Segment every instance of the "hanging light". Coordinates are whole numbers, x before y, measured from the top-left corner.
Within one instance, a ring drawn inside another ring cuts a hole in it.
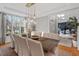
[[[34,12],[33,19],[37,18],[36,17],[35,13],[36,9],[36,6],[34,6]]]
[[[27,2],[26,7],[30,7],[34,5],[36,3],[28,3]]]
[[[28,20],[27,25],[28,37],[32,36],[31,35],[31,32],[36,30],[35,29],[36,22],[34,21],[36,17],[35,16],[35,6],[34,9],[34,15],[32,17],[29,13],[31,11],[29,11],[31,6],[35,5],[33,4],[35,3],[27,3],[26,6],[28,10],[27,9],[28,13],[27,22]]]

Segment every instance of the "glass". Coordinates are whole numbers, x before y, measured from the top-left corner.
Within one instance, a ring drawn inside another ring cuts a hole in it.
[[[8,15],[4,15],[4,17],[6,24],[6,35],[9,35],[11,33],[12,21],[11,17],[13,16]]]
[[[6,34],[14,33],[17,34],[21,35],[22,33],[27,32],[25,30],[26,26],[26,22],[24,20],[26,19],[23,17],[17,16],[8,14],[4,14],[4,18],[6,22]]]

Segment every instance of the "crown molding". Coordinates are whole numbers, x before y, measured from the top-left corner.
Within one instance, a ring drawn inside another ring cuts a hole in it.
[[[79,6],[74,6],[73,8],[73,6],[69,8],[70,7],[63,7],[65,6],[61,7],[62,8],[54,10],[52,9],[47,11],[43,13],[41,13],[36,17],[39,18],[52,15],[58,13],[65,11],[76,9],[79,9]]]

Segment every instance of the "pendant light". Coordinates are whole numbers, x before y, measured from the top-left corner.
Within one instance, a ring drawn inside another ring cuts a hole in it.
[[[34,31],[35,31],[35,20],[34,22],[35,18],[35,6],[34,9],[34,14],[32,18],[29,13],[30,11],[30,7],[31,7],[35,4],[33,3],[27,3],[26,6],[28,10],[28,14],[27,21],[28,19],[27,26],[28,35],[29,39],[31,36],[31,32]]]

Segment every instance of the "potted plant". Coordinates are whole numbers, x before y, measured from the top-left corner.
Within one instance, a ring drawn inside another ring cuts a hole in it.
[[[71,35],[73,36],[72,45],[72,46],[76,47],[77,35],[77,25],[78,27],[77,19],[74,15],[73,17],[69,17],[69,21],[68,19],[69,24],[68,25],[70,28]]]

